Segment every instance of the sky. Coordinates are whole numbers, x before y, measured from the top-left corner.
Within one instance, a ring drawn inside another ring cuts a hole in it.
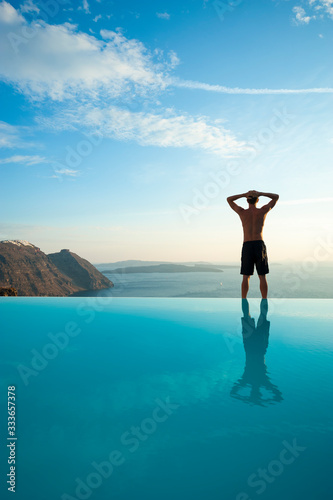
[[[128,259],[182,261],[239,262],[242,239],[241,222],[225,201],[227,196],[244,193],[251,189],[280,194],[278,204],[267,216],[264,237],[271,262],[301,261],[310,266],[313,261],[333,261],[332,202],[333,171],[332,166],[333,140],[332,114],[333,94],[332,44],[333,40],[333,0],[235,0],[229,3],[219,0],[150,1],[64,0],[44,0],[1,1],[0,6],[0,177],[1,199],[0,239],[26,239],[48,253],[67,248],[94,263],[109,262]],[[259,206],[270,201],[261,196]],[[238,203],[246,206],[245,198]]]

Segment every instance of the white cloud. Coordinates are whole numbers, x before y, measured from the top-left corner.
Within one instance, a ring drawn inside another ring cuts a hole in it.
[[[315,10],[319,11],[324,11],[324,14],[326,14],[333,19],[333,0],[308,0],[310,5],[314,6]]]
[[[58,178],[58,176],[59,175],[63,175],[71,177],[76,177],[81,174],[80,173],[79,171],[66,168],[62,168],[62,169],[55,170],[55,173],[58,174],[58,175],[52,176],[52,178]]]
[[[233,134],[215,121],[211,122],[204,116],[193,117],[187,114],[178,114],[172,110],[164,110],[163,114],[136,112],[114,106],[103,108],[95,106],[83,107],[66,111],[56,117],[52,117],[48,119],[43,118],[43,125],[62,130],[71,126],[86,130],[90,133],[97,133],[103,136],[123,141],[133,140],[144,146],[173,147],[186,147],[199,149],[225,157],[237,156],[248,150],[246,144],[237,140]]]
[[[61,25],[49,25],[42,21],[29,24],[11,5],[4,1],[0,5],[0,56],[2,63],[0,67],[0,77],[4,82],[10,83],[33,99],[51,98],[54,102],[69,99],[89,98],[106,100],[119,99],[123,100],[129,96],[151,96],[172,86],[233,94],[274,94],[329,93],[333,92],[331,88],[299,89],[255,89],[231,88],[220,85],[212,85],[200,82],[184,81],[171,77],[170,72],[180,61],[173,50],[164,58],[163,51],[155,50],[153,55],[139,40],[126,38],[121,32],[101,30],[102,40],[88,34],[78,31],[76,26],[68,23]],[[24,37],[25,26],[30,27],[29,38]]]
[[[169,84],[171,85],[182,88],[203,90],[213,92],[228,94],[238,94],[257,95],[264,94],[262,95],[271,94],[299,94],[322,93],[333,93],[333,88],[319,88],[297,89],[283,89],[253,88],[235,88],[209,84],[201,82],[186,80],[182,80],[175,78],[171,78]]]
[[[39,7],[38,6],[34,4],[32,0],[26,0],[20,7],[20,11],[23,13],[32,13],[34,12],[38,14],[40,11]]]
[[[293,12],[296,14],[295,18],[295,22],[298,24],[308,24],[313,17],[309,16],[307,16],[305,11],[302,7],[296,6],[293,8]]]
[[[0,159],[0,164],[11,164],[9,163],[25,164],[29,166],[38,164],[43,163],[49,163],[49,161],[44,157],[42,157],[38,155],[31,156],[25,155],[26,156],[20,155],[17,155],[6,158]]]
[[[88,15],[90,12],[90,10],[89,5],[87,0],[83,0],[83,9]]]
[[[170,18],[170,14],[166,12],[161,13],[157,12],[156,15],[159,18],[169,20]]]
[[[94,19],[93,17],[93,22],[96,22],[103,17],[102,16],[101,14],[97,15],[96,15]]]
[[[172,50],[170,51],[169,52],[170,64],[172,68],[177,67],[175,66],[179,65],[180,61],[176,53]]]
[[[49,98],[60,101],[69,98],[86,96],[115,98],[127,93],[146,94],[165,89],[167,85],[166,79],[169,68],[169,62],[154,62],[153,56],[140,41],[127,39],[121,32],[101,30],[102,40],[77,30],[77,26],[67,23],[60,25],[49,25],[44,22],[33,21],[29,26],[29,37],[25,37],[26,22],[8,2],[1,2],[0,7],[0,58],[2,62],[0,69],[0,78],[7,83],[11,83],[31,98],[38,99]],[[172,55],[174,63],[177,55]]]
[[[13,148],[32,147],[36,144],[28,143],[22,139],[22,135],[27,133],[28,129],[27,127],[23,127],[15,126],[9,124],[5,122],[0,121],[0,148]]]
[[[17,130],[15,127],[8,124],[4,122],[0,122],[0,147],[14,147],[19,139],[19,135]]]
[[[3,0],[0,4],[0,20],[2,24],[12,27],[16,25],[22,24],[26,23],[22,15],[9,3]]]
[[[310,20],[317,19],[323,19],[326,15],[333,20],[333,0],[307,0],[307,9],[312,11],[313,15],[307,15],[304,8],[299,6],[294,6],[293,11],[296,15],[294,22],[297,24],[309,24]]]
[[[333,92],[333,89],[249,89],[233,88],[190,81],[183,81],[170,76],[170,72],[179,62],[176,52],[170,51],[166,56],[160,49],[151,53],[140,41],[126,38],[120,31],[100,30],[101,39],[79,31],[76,26],[68,23],[61,25],[50,25],[42,21],[29,23],[8,2],[2,1],[0,5],[0,78],[18,89],[30,98],[41,100],[65,101],[71,99],[72,110],[61,116],[57,124],[51,123],[52,128],[59,126],[61,130],[84,126],[102,132],[105,136],[123,140],[134,140],[143,145],[153,145],[163,147],[191,147],[227,156],[239,154],[247,147],[217,122],[210,122],[205,116],[193,117],[188,114],[164,110],[159,113],[130,111],[119,106],[119,100],[124,105],[129,98],[137,100],[141,97],[153,97],[171,87],[179,87],[233,94],[279,94],[321,92]],[[16,141],[7,130],[2,140],[0,134],[0,145],[8,147]],[[29,38],[24,37],[25,26],[30,27]],[[46,125],[50,120],[41,118],[40,123]],[[10,38],[14,33],[17,39]]]

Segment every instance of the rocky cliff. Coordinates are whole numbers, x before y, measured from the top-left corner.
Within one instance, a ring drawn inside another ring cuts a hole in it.
[[[90,263],[69,250],[64,249],[57,253],[49,254],[48,256],[52,263],[66,276],[71,280],[74,285],[78,287],[79,290],[93,290],[107,288],[114,286],[111,282]]]
[[[8,287],[10,288],[0,288],[0,296],[18,296],[18,294],[16,290],[12,287]]]
[[[0,287],[8,288],[13,287],[17,290],[19,296],[67,296],[79,291],[113,287],[113,283],[104,276],[87,261],[69,252],[62,252],[48,256],[37,247],[29,242],[18,240],[0,242]],[[70,258],[76,262],[69,266],[68,259]],[[60,258],[54,257],[61,254]],[[63,268],[67,272],[62,272]],[[60,267],[55,263],[58,262]]]

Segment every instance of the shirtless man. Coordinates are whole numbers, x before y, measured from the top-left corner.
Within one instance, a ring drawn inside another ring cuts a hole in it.
[[[266,277],[269,272],[267,253],[265,244],[263,240],[263,227],[267,213],[274,207],[280,196],[276,194],[259,192],[252,190],[246,193],[228,197],[227,200],[230,206],[239,216],[242,222],[244,235],[241,260],[241,269],[240,274],[243,274],[242,291],[242,298],[246,299],[249,288],[249,280],[254,271],[254,264],[256,268],[260,281],[260,289],[263,299],[267,298],[268,287]],[[261,195],[272,199],[269,203],[260,208],[256,206]],[[246,198],[249,205],[247,209],[244,209],[235,203],[234,201],[243,197]]]

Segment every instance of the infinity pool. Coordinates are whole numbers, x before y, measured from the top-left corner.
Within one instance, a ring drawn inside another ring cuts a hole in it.
[[[275,299],[267,303],[252,298],[249,303],[236,299],[140,299],[96,298],[0,298],[1,357],[2,491],[7,491],[5,475],[9,472],[6,422],[7,386],[16,386],[16,500],[74,500],[72,499],[123,500],[299,500],[327,499],[331,497],[333,408],[332,338],[333,300]]]

